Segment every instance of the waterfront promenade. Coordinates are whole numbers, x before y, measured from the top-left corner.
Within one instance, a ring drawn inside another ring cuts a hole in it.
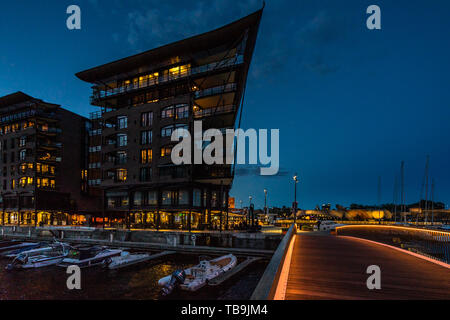
[[[284,299],[289,300],[320,299],[450,299],[450,269],[412,255],[378,244],[368,242],[364,240],[330,235],[308,235],[299,233],[295,237]],[[368,265],[378,265],[381,270],[381,290],[369,290],[366,285],[366,280],[370,275],[365,273]]]

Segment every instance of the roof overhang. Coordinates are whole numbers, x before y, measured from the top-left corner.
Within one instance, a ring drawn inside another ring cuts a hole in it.
[[[80,72],[75,75],[80,79],[90,83],[95,83],[105,79],[111,78],[115,75],[137,69],[143,65],[156,64],[168,58],[195,51],[201,51],[220,46],[241,36],[243,31],[250,28],[255,31],[251,33],[256,37],[256,30],[258,29],[263,10],[263,8],[241,19],[215,30],[172,43],[132,56],[112,62]],[[254,44],[255,39],[248,39]]]

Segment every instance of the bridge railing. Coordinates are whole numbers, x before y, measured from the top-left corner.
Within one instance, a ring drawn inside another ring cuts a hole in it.
[[[379,242],[411,251],[448,264],[450,263],[450,232],[419,228],[399,226],[377,225],[349,225],[336,227],[336,235],[351,236]]]
[[[286,259],[287,254],[296,233],[297,233],[297,227],[293,223],[287,232],[278,246],[269,263],[266,269],[252,295],[250,300],[273,300],[275,296],[280,285],[280,277],[282,273],[285,263],[290,263]]]

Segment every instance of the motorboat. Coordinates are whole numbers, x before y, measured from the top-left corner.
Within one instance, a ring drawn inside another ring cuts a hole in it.
[[[22,243],[16,240],[6,240],[4,241],[0,241],[0,248],[2,248],[18,244]]]
[[[39,268],[58,264],[67,256],[71,247],[65,243],[56,242],[48,246],[30,250],[19,253],[14,259],[11,264],[6,265],[6,270],[21,269]]]
[[[20,253],[29,250],[41,247],[42,243],[35,243],[23,242],[25,243],[14,244],[6,247],[0,248],[0,256],[6,257],[19,254]]]
[[[106,266],[110,269],[117,269],[137,264],[143,262],[144,262],[150,259],[151,255],[147,253],[130,253],[126,251],[123,251],[120,256],[115,256],[107,259],[106,264]]]
[[[201,260],[198,265],[182,270],[177,270],[172,274],[160,279],[157,284],[162,287],[161,291],[162,295],[169,295],[177,285],[183,290],[190,291],[196,291],[205,286],[208,282],[229,271],[236,266],[237,259],[234,255],[230,254],[211,260]]]
[[[118,256],[122,253],[122,250],[116,249],[110,249],[103,247],[95,246],[93,247],[83,247],[75,248],[71,249],[66,258],[65,258],[57,265],[63,267],[67,267],[72,265],[76,265],[80,267],[80,268],[89,267],[105,264],[109,258],[113,257]]]

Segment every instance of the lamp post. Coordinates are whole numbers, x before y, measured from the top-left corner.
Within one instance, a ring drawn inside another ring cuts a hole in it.
[[[294,202],[293,206],[294,216],[294,224],[296,224],[296,220],[297,206],[297,202],[296,198],[297,194],[297,189],[298,177],[296,173],[293,177],[294,183]]]
[[[265,199],[264,212],[267,218],[267,193],[268,193],[267,189],[264,189]]]
[[[252,196],[249,196],[249,202],[248,217],[248,223],[250,226],[251,220],[251,208],[252,200]]]

